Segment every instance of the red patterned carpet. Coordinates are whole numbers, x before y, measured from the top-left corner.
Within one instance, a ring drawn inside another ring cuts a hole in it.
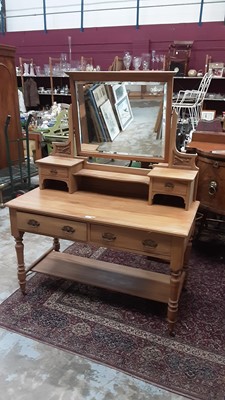
[[[224,400],[225,394],[225,297],[224,293],[225,281],[224,245],[218,248],[211,242],[202,242],[193,248],[189,266],[189,273],[186,291],[182,293],[175,338],[168,336],[165,305],[141,299],[59,279],[51,278],[37,274],[27,283],[28,294],[24,298],[19,289],[0,306],[0,326],[62,349],[67,350],[120,370],[159,386],[187,396],[194,399],[211,400]],[[163,268],[168,273],[168,266],[150,261],[145,257],[138,255],[75,243],[66,251],[70,253],[146,269],[150,268],[156,271]]]

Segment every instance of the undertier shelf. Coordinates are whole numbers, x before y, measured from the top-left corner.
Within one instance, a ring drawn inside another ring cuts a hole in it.
[[[170,276],[168,275],[129,267],[97,260],[85,258],[64,253],[53,251],[32,268],[32,271],[46,274],[52,276],[63,278],[87,284],[94,286],[101,287],[111,290],[145,298],[166,303],[168,303],[170,288]]]

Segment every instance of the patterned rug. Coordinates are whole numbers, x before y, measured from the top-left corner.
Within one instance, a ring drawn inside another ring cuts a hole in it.
[[[205,243],[204,241],[193,247],[189,267],[189,272],[186,292],[182,293],[179,311],[179,319],[176,325],[176,334],[174,338],[169,336],[166,321],[166,305],[85,285],[37,274],[31,278],[27,284],[28,294],[24,297],[19,290],[10,296],[0,307],[0,326],[62,349],[67,350],[122,371],[144,380],[193,399],[212,400],[224,400],[225,396],[225,305],[224,290],[225,278],[224,245],[216,248],[213,241]],[[129,253],[91,246],[84,244],[75,243],[66,250],[69,253],[130,266],[157,271],[162,270],[167,274],[168,270],[167,265],[151,261],[146,257]]]

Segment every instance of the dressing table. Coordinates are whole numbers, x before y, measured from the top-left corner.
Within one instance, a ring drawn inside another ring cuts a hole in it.
[[[176,115],[172,115],[173,72],[125,71],[111,72],[69,72],[72,101],[69,112],[70,130],[68,143],[55,143],[53,154],[37,161],[41,186],[7,203],[10,211],[11,231],[15,239],[18,264],[18,278],[22,293],[26,293],[26,275],[28,270],[77,281],[161,302],[168,304],[167,320],[171,335],[177,319],[179,298],[184,284],[195,220],[199,202],[195,200],[198,170],[195,164],[195,155],[179,153],[175,148],[176,124]],[[168,263],[168,274],[143,270],[96,260],[83,258],[60,252],[59,239],[87,242],[100,246],[123,250],[162,260]],[[24,264],[23,234],[26,232],[53,237],[53,247],[27,269]],[[150,164],[149,168],[128,167],[120,164],[121,160],[129,160],[131,164],[137,161]],[[161,133],[159,138],[154,128],[159,117],[159,107],[161,107]],[[145,89],[145,99],[141,96],[143,85]],[[135,99],[132,95],[133,90],[136,94]],[[177,198],[182,201],[176,203]]]

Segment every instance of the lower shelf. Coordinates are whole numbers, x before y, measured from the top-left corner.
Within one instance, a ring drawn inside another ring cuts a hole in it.
[[[168,275],[134,268],[117,264],[110,263],[93,259],[85,258],[68,254],[53,251],[44,258],[39,261],[32,269],[32,271],[46,274],[52,276],[68,279],[95,286],[140,297],[149,299],[165,303],[168,303],[170,291],[170,276]]]

